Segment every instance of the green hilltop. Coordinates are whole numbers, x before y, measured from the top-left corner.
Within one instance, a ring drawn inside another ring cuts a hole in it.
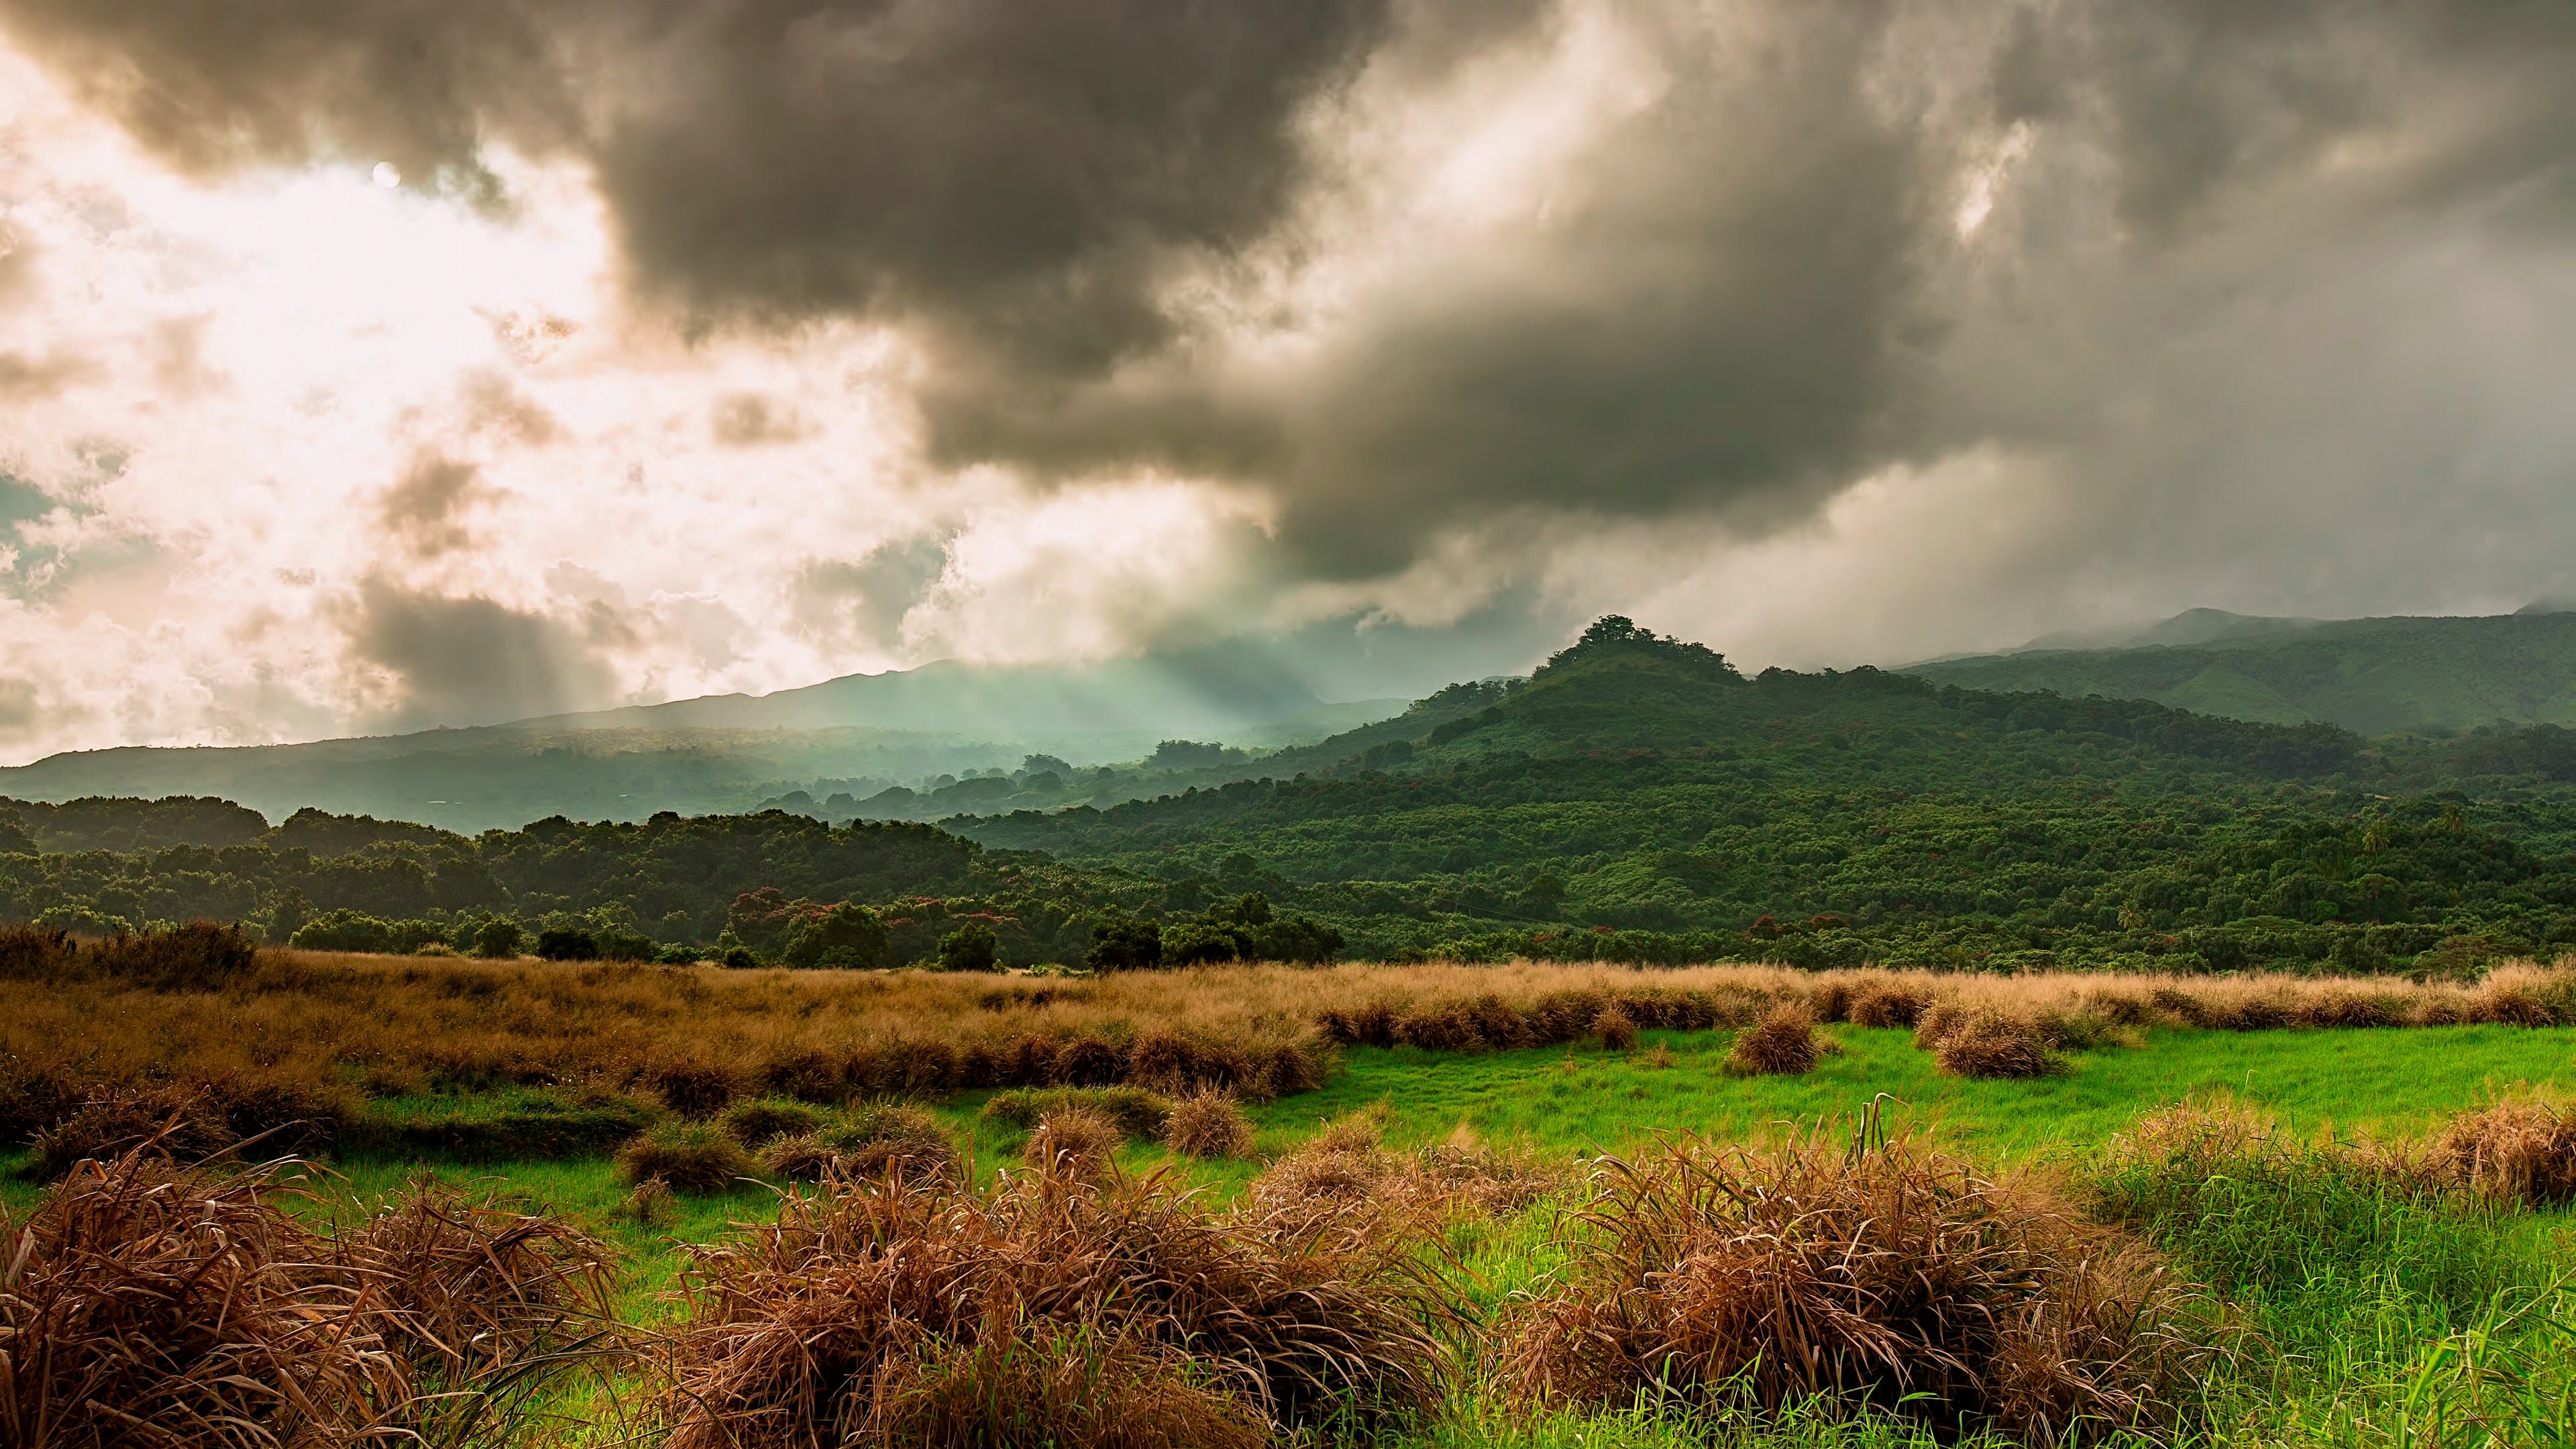
[[[2336,621],[2250,618],[2196,609],[2112,647],[2036,647],[2009,654],[1950,659],[1906,667],[1907,674],[1970,689],[2153,700],[2182,709],[2270,723],[2327,723],[2370,736],[2404,731],[2443,734],[2494,724],[2576,724],[2576,613],[2536,611],[2484,617],[2391,617]]]

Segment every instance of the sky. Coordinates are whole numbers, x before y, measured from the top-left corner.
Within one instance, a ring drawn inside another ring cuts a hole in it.
[[[1240,638],[1348,699],[1524,667],[1599,612],[1619,611],[1758,667],[1896,662],[2209,607],[2309,615],[2500,612],[2576,585],[2576,7],[2559,0],[1740,0],[1303,0],[1293,6],[1022,0],[0,0],[0,759],[120,744],[259,744],[786,686],[948,657],[995,663],[1098,659]]]

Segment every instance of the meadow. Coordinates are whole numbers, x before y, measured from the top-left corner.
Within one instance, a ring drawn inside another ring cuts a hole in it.
[[[1081,978],[468,962],[261,952],[213,983],[93,955],[0,979],[0,1079],[18,1148],[0,1190],[10,1242],[0,1423],[25,1444],[156,1441],[69,1408],[68,1366],[153,1336],[132,1284],[244,1261],[248,1201],[289,1237],[255,1282],[367,1350],[326,1374],[363,1413],[297,1412],[289,1386],[231,1403],[224,1433],[168,1430],[209,1404],[156,1399],[160,1442],[732,1445],[1346,1443],[1401,1445],[2558,1444],[2576,1430],[2566,1206],[2576,1184],[2576,979],[2524,966],[2469,983],[1514,966],[1219,967]],[[243,1329],[218,1348],[243,1382],[301,1358]],[[439,1252],[379,1246],[402,1223],[442,1223]],[[132,1361],[88,1392],[140,1394]],[[187,1247],[221,1220],[223,1250]]]

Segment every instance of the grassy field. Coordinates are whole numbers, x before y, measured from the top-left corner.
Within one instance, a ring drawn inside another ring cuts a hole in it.
[[[2054,1073],[2009,1081],[1946,1074],[1912,1031],[1831,1021],[1815,1030],[1829,1048],[1803,1075],[1748,1076],[1729,1070],[1739,1030],[1656,1029],[1497,1051],[1341,1044],[1319,1086],[1247,1101],[1253,1150],[1238,1160],[1194,1161],[1147,1140],[1118,1149],[1129,1179],[1161,1174],[1213,1207],[1254,1202],[1274,1176],[1322,1152],[1321,1136],[1356,1120],[1378,1135],[1387,1162],[1478,1143],[1554,1174],[1561,1190],[1505,1209],[1425,1215],[1414,1254],[1479,1328],[1444,1332],[1458,1375],[1434,1411],[1375,1436],[1415,1448],[1728,1444],[1862,1447],[1935,1442],[1920,1419],[1851,1412],[1831,1397],[1760,1407],[1700,1391],[1630,1403],[1533,1401],[1493,1355],[1534,1299],[1564,1291],[1587,1230],[1568,1215],[1603,1157],[1651,1162],[1676,1140],[1761,1146],[1848,1140],[1865,1111],[1884,1132],[1996,1174],[2006,1193],[2042,1195],[2152,1245],[2224,1330],[2222,1357],[2192,1374],[2180,1420],[2128,1437],[2142,1444],[2543,1446],[2576,1431],[2567,1350],[2576,1329],[2566,1211],[2404,1186],[2387,1165],[2440,1135],[2460,1114],[2537,1094],[2576,1093],[2576,1025],[2460,1025],[2230,1030],[2171,1025],[2173,1011],[2243,1025],[2304,1009],[2263,983],[2203,983],[2217,1003],[2173,1009],[2165,1019],[2074,1028]],[[677,1289],[694,1250],[740,1241],[777,1217],[789,1184],[747,1179],[640,1217],[610,1145],[659,1109],[650,1095],[388,1073],[293,1211],[321,1228],[361,1220],[362,1208],[432,1178],[592,1233],[619,1261],[616,1312],[651,1330],[685,1330]],[[1445,1041],[1439,1018],[1473,987],[1534,1023],[1569,985],[1617,993],[1638,974],[1453,969],[1308,974],[1319,998],[1355,1009],[1403,993],[1398,1031]],[[928,982],[979,1024],[1012,1017],[1009,1031],[1045,1033],[1027,1018],[1070,1008],[1097,1029],[1150,1035],[1146,981],[1046,997],[1049,984]],[[1029,1134],[986,1111],[996,1089],[950,1087],[917,1094],[986,1191],[1020,1162]],[[865,1037],[851,997],[880,984],[711,981],[727,1031],[793,1044],[785,1028],[747,1028],[760,1000],[793,1014],[797,992]],[[1203,1019],[1246,1024],[1265,1041],[1303,1031],[1287,977],[1245,973],[1258,990],[1230,1006],[1215,978],[1175,983],[1174,999]],[[643,1389],[637,1372],[602,1390],[562,1389],[549,1401],[563,1415],[514,1430],[517,1443],[610,1442]],[[2215,1158],[2141,1155],[2167,1111],[2188,1103],[2266,1126]],[[2044,1017],[2057,1010],[2135,1017],[2103,992],[2144,999],[2137,983],[1956,983]],[[497,991],[439,986],[446,968],[404,975],[421,1001],[515,1002],[513,1031],[536,1041],[554,1025],[522,1007],[570,985],[535,985],[504,970]],[[666,977],[602,977],[627,1006],[589,1019],[666,1043],[671,1027],[634,1007],[687,995]],[[2499,987],[2429,997],[2434,1020],[2538,1018],[2546,984],[2503,987],[2505,1008],[2479,1008]],[[1813,979],[1736,972],[1695,984],[1778,998]],[[26,1222],[45,1190],[15,1169],[0,1184],[0,1207]],[[362,1011],[346,982],[328,975],[334,1010]],[[2314,1001],[2369,987],[2296,987]],[[202,1018],[220,1001],[160,1004]],[[904,1009],[916,1033],[934,1014],[916,1001]],[[544,1156],[512,1155],[510,1143],[546,1141]]]

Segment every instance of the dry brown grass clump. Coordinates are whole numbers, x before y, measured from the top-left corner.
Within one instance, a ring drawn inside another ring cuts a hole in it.
[[[1115,1153],[1126,1141],[1125,1133],[1115,1120],[1086,1106],[1070,1105],[1050,1109],[1040,1119],[1023,1150],[1024,1163],[1041,1173],[1088,1180],[1109,1174],[1114,1164]]]
[[[1939,1036],[1933,1047],[1938,1070],[1948,1075],[1974,1079],[2027,1079],[2051,1074],[2063,1069],[2061,1060],[2052,1054],[2048,1035],[2039,1024],[2017,1016],[1989,1009],[1970,1012]]]
[[[956,1181],[962,1169],[958,1152],[937,1119],[923,1108],[882,1103],[859,1110],[847,1123],[772,1140],[762,1154],[762,1166],[773,1175],[800,1181],[818,1181],[830,1177],[871,1181],[894,1175],[911,1182]]]
[[[2456,1115],[2436,1141],[2435,1153],[2463,1187],[2493,1201],[2555,1207],[2576,1200],[2576,1115],[2563,1102],[2536,1094],[2512,1098]]]
[[[0,1222],[0,1264],[6,1264],[0,1322],[9,1373],[0,1377],[0,1441],[15,1445],[207,1445],[259,1449],[298,1442],[349,1443],[373,1416],[368,1406],[396,1398],[402,1389],[399,1365],[367,1334],[351,1334],[350,1299],[342,1286],[314,1280],[327,1246],[274,1203],[283,1183],[270,1173],[224,1176],[138,1155],[83,1163],[22,1222]]]
[[[1802,1075],[1813,1070],[1822,1055],[1839,1047],[1816,1036],[1812,1019],[1804,1007],[1784,1003],[1738,1034],[1725,1061],[1729,1071],[1738,1075]]]
[[[1497,1357],[1500,1375],[1531,1401],[1623,1406],[1650,1387],[1707,1404],[1738,1395],[1771,1407],[1826,1394],[1926,1421],[1941,1430],[1986,1426],[2038,1447],[2167,1423],[2205,1352],[2193,1331],[2192,1302],[2144,1249],[1986,1179],[1966,1165],[1898,1143],[1860,1150],[1813,1142],[1758,1155],[1689,1142],[1636,1162],[1608,1160],[1593,1206],[1579,1217],[1566,1246],[1575,1256],[1561,1287],[1520,1305]]]
[[[1525,1153],[1488,1146],[1463,1124],[1445,1143],[1409,1152],[1391,1151],[1383,1145],[1381,1116],[1364,1111],[1336,1120],[1309,1141],[1271,1165],[1251,1184],[1250,1201],[1257,1210],[1291,1222],[1334,1222],[1347,1230],[1403,1236],[1437,1229],[1465,1215],[1501,1215],[1517,1212],[1566,1186],[1566,1174]]]
[[[1913,1028],[1935,999],[1928,986],[1913,983],[1882,981],[1873,983],[1855,993],[1849,1006],[1848,1019],[1855,1025],[1872,1028]]]
[[[744,1085],[736,1071],[724,1065],[696,1060],[680,1060],[663,1063],[648,1069],[641,1084],[651,1089],[671,1111],[688,1118],[701,1119],[721,1113],[743,1093]]]
[[[1163,1138],[1165,1145],[1181,1155],[1201,1159],[1238,1159],[1252,1155],[1256,1126],[1232,1096],[1213,1090],[1191,1094],[1174,1103],[1167,1117]]]
[[[436,1184],[416,1182],[402,1195],[377,1202],[363,1220],[337,1230],[327,1261],[364,1307],[380,1347],[401,1366],[406,1390],[381,1419],[381,1427],[430,1445],[507,1444],[568,1366],[602,1364],[622,1356],[626,1338],[613,1313],[614,1282],[606,1247],[560,1219],[505,1210]]]
[[[715,1123],[680,1120],[666,1121],[648,1129],[617,1154],[615,1161],[620,1178],[631,1185],[658,1178],[676,1192],[705,1194],[725,1191],[758,1171],[758,1165],[740,1142]]]
[[[90,1160],[111,1161],[137,1152],[185,1166],[197,1165],[232,1151],[241,1141],[210,1094],[198,1087],[162,1087],[102,1094],[87,1101],[64,1120],[35,1137],[35,1155],[26,1168],[27,1175],[46,1182],[66,1176],[79,1163]]]
[[[1455,1314],[1413,1254],[1345,1233],[1284,1234],[1215,1210],[1155,1178],[1094,1183],[1034,1172],[1010,1175],[990,1193],[892,1183],[850,1184],[787,1197],[776,1220],[740,1243],[700,1250],[685,1283],[689,1315],[670,1336],[660,1407],[671,1449],[797,1449],[931,1444],[1248,1445],[1325,1432],[1347,1412],[1361,1430],[1431,1405],[1445,1386],[1445,1358],[1435,1332]]]
[[[1024,1129],[1034,1129],[1045,1115],[1060,1108],[1076,1107],[1095,1112],[1112,1120],[1127,1137],[1153,1139],[1161,1137],[1174,1103],[1162,1094],[1135,1087],[1111,1087],[1020,1090],[997,1094],[987,1102],[980,1115],[993,1121]]]
[[[1634,1020],[1618,1005],[1614,1004],[1603,1009],[1593,1022],[1593,1032],[1603,1050],[1623,1053],[1633,1050],[1638,1041],[1639,1029]]]
[[[612,1287],[603,1249],[557,1221],[495,1211],[444,1191],[417,1188],[326,1238],[285,1208],[304,1193],[285,1162],[249,1172],[186,1168],[138,1152],[110,1162],[85,1161],[22,1221],[0,1221],[0,1443],[33,1445],[213,1445],[239,1449],[416,1442],[438,1445],[504,1441],[568,1372],[598,1364],[624,1343],[608,1309]]]
[[[770,1098],[737,1103],[725,1109],[718,1119],[726,1131],[745,1147],[758,1149],[778,1138],[820,1132],[832,1126],[836,1119],[832,1112],[806,1103]]]

